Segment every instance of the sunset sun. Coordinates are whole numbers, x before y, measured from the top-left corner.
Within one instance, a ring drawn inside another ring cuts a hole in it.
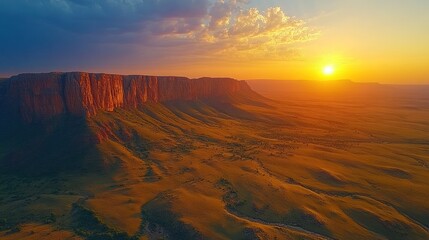
[[[333,75],[335,73],[335,69],[334,66],[330,65],[326,65],[328,66],[323,67],[323,74],[327,76]]]
[[[110,239],[115,240],[167,239],[174,240],[224,239],[235,240],[249,239],[370,240],[429,240],[429,0],[141,0],[0,0],[0,240]]]

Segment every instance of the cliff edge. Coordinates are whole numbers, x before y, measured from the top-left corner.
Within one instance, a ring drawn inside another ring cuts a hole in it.
[[[56,73],[22,74],[0,81],[0,105],[1,111],[14,115],[18,115],[22,121],[28,123],[42,121],[65,114],[82,117],[90,117],[96,115],[98,111],[112,111],[117,108],[137,108],[147,103],[159,103],[171,101],[190,101],[208,99],[215,99],[241,92],[251,91],[246,82],[227,78],[208,78],[192,79],[181,77],[165,77],[134,75],[129,76],[109,74],[101,74],[78,72],[70,73]]]

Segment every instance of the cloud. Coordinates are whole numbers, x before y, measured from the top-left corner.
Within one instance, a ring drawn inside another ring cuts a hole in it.
[[[56,26],[62,29],[79,33],[120,33],[140,30],[143,24],[149,21],[173,18],[202,18],[206,16],[210,1],[206,0],[183,0],[179,1],[173,0],[36,0],[32,1],[28,0],[3,0],[0,3],[0,13],[8,18],[11,23],[14,21],[29,20],[39,20]],[[8,20],[2,17],[2,20]]]
[[[224,52],[238,52],[240,53],[247,52],[247,57],[257,57],[261,55],[271,54],[272,59],[282,55],[286,57],[290,55],[283,53],[292,52],[288,48],[291,44],[313,40],[318,36],[318,32],[306,26],[305,22],[288,16],[278,7],[272,7],[262,12],[256,8],[245,9],[239,8],[218,20],[214,21],[214,26],[208,28],[206,35],[210,42],[215,43],[223,43],[221,50]]]
[[[81,68],[85,66],[96,66],[101,67],[124,62],[138,62],[144,66],[154,62],[160,63],[171,60],[171,53],[175,53],[174,61],[183,58],[199,60],[203,58],[219,58],[280,59],[289,58],[295,54],[294,44],[315,39],[318,33],[303,21],[286,15],[280,7],[272,7],[264,10],[248,8],[247,0],[78,0],[1,0],[0,5],[0,61],[0,72],[29,70],[41,68]]]

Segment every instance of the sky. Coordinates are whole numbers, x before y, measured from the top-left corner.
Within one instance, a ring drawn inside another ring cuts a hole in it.
[[[210,76],[215,77],[232,77],[240,79],[328,80],[335,79],[349,79],[353,81],[412,84],[429,83],[429,1],[424,0],[202,0],[0,0],[0,77],[25,72],[79,71],[131,74],[168,75],[194,77]],[[324,75],[322,69],[329,65],[336,70],[331,76]]]

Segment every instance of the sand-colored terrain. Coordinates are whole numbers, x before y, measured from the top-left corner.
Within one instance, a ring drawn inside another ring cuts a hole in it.
[[[182,102],[149,105],[139,110],[117,110],[112,113],[102,113],[82,124],[67,124],[67,130],[60,124],[48,130],[42,126],[30,137],[26,128],[2,130],[0,156],[3,162],[15,150],[47,160],[31,165],[34,174],[41,170],[37,167],[54,165],[60,171],[29,175],[27,170],[17,174],[0,174],[0,239],[348,239],[429,239],[429,119],[429,100],[422,98],[398,98],[392,102],[375,99],[335,101],[321,97],[304,100],[266,91],[263,96],[232,96],[223,102]],[[94,146],[81,139],[75,139],[75,134],[97,142]],[[76,163],[55,165],[51,161]],[[52,149],[48,154],[37,149]],[[23,141],[24,136],[32,139]]]

